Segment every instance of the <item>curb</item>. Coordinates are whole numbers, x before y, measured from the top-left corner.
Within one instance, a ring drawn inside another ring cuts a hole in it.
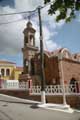
[[[6,97],[12,99],[8,101],[10,101],[17,102],[14,100],[18,100],[18,102],[27,103],[39,103],[41,102],[31,100],[20,98],[7,95],[1,94],[0,95],[1,96]],[[7,101],[7,100],[6,99],[6,101]]]

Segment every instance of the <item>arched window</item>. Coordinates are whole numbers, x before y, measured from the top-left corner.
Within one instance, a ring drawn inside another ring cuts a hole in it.
[[[30,43],[33,47],[34,45],[34,35],[32,33],[30,36]]]
[[[35,60],[31,59],[31,75],[34,75],[35,74],[35,70],[34,61]]]
[[[73,88],[74,86],[73,92],[79,92],[79,87],[78,82],[74,79],[76,78],[72,78],[70,81],[70,83],[72,86]]]
[[[3,69],[1,69],[1,75],[4,76],[5,74],[5,70]]]
[[[6,69],[6,76],[10,76],[10,69]]]

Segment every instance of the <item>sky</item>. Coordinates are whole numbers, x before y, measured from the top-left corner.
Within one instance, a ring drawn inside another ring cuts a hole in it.
[[[54,50],[59,48],[64,47],[68,48],[71,53],[80,53],[80,16],[78,12],[76,19],[73,20],[69,23],[65,23],[64,19],[63,21],[62,19],[58,24],[55,20],[57,14],[58,16],[59,12],[57,11],[55,15],[49,16],[47,12],[49,6],[47,6],[41,10],[42,24],[43,33],[43,37],[44,49],[48,51],[54,51]],[[16,14],[18,15],[4,16],[0,16],[0,60],[6,60],[10,61],[15,62],[17,66],[22,66],[23,64],[23,57],[21,49],[23,46],[24,37],[23,35],[23,31],[26,26],[28,20],[27,16],[30,14]],[[0,0],[0,14],[12,13],[17,12],[28,11],[36,9],[39,5],[43,5],[43,0]],[[33,25],[33,26],[36,30],[36,46],[40,47],[39,40],[39,26],[38,15],[36,12],[35,14],[31,14],[31,15],[30,19]],[[5,24],[3,23],[11,22],[13,21],[16,21],[16,22]],[[18,21],[16,20],[20,20]]]

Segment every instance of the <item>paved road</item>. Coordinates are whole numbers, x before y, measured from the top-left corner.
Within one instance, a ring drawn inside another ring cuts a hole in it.
[[[31,102],[27,101],[24,101],[23,103],[23,101],[19,99],[15,99],[0,95],[0,120],[80,120],[80,112],[68,113],[58,111],[52,110],[54,111],[40,108],[36,108],[35,105],[36,103]]]

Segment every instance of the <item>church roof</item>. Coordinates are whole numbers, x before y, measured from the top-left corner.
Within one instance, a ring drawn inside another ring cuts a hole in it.
[[[61,51],[65,48],[60,48],[51,52],[47,51],[44,51],[44,52],[48,57],[57,56],[60,52],[61,54]]]

